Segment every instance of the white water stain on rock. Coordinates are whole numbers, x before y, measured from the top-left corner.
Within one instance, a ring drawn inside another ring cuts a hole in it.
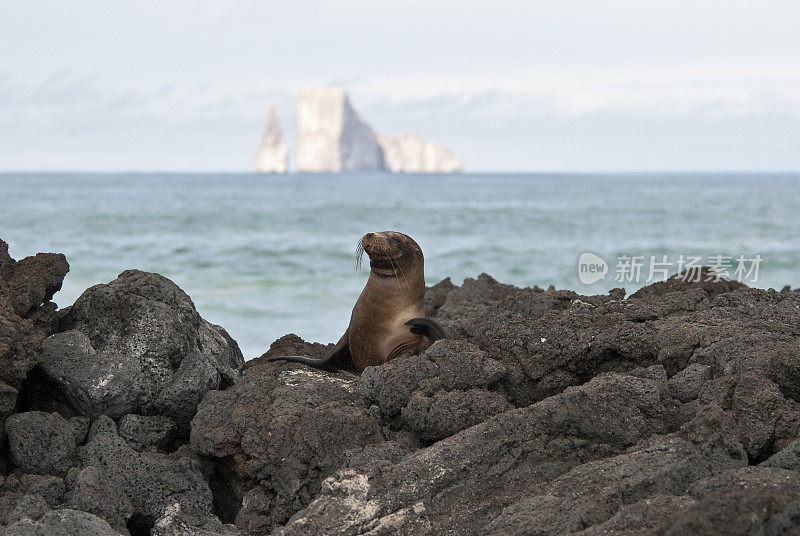
[[[377,501],[369,499],[370,487],[367,476],[349,468],[338,472],[324,480],[321,484],[321,495],[308,506],[303,516],[297,518],[281,530],[279,534],[287,532],[294,534],[296,530],[304,528],[320,513],[319,509],[326,511],[332,507],[336,510],[335,516],[340,527],[348,527],[359,526],[373,519],[377,514],[379,505]]]
[[[181,504],[177,502],[168,506],[164,509],[164,513],[162,517],[156,522],[156,526],[160,528],[164,528],[170,525],[174,520],[180,512],[181,508]]]
[[[412,505],[398,510],[382,517],[375,522],[374,526],[370,526],[368,531],[363,533],[364,536],[378,536],[392,534],[396,534],[398,530],[402,529],[409,521],[417,519],[416,529],[420,529],[418,516],[426,511],[423,501],[418,501]],[[423,524],[428,528],[426,523]]]
[[[297,386],[309,381],[316,382],[324,382],[333,383],[352,393],[356,391],[355,381],[336,377],[312,370],[294,369],[296,370],[285,370],[280,373],[279,378],[286,386]]]
[[[106,387],[109,383],[114,377],[114,373],[110,373],[100,380],[95,384],[95,388],[101,388]]]
[[[334,533],[351,533],[354,528],[365,536],[378,536],[397,533],[399,529],[408,528],[412,525],[420,529],[420,524],[428,525],[418,517],[425,512],[426,508],[423,501],[418,501],[413,504],[377,518],[380,507],[379,502],[369,497],[371,489],[368,476],[351,469],[345,469],[324,480],[321,485],[321,495],[307,508],[305,516],[296,519],[292,524],[292,528],[304,527],[314,516],[329,514],[334,508],[337,528]]]
[[[331,494],[343,494],[342,505],[350,512],[344,516],[350,523],[362,523],[374,517],[378,511],[378,502],[369,499],[370,486],[366,475],[357,473],[352,470],[345,470],[322,482],[322,490]]]

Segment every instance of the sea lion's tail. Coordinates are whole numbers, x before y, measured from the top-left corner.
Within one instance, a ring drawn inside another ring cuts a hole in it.
[[[334,354],[323,358],[315,358],[307,356],[295,355],[289,355],[287,356],[276,356],[267,358],[267,361],[272,362],[278,361],[295,362],[317,368],[329,366],[333,360]]]
[[[348,341],[348,332],[346,331],[337,343],[328,353],[325,357],[320,358],[298,355],[290,355],[270,357],[266,360],[272,362],[279,361],[294,362],[304,364],[315,368],[336,369],[340,369],[353,371],[357,370],[351,356]]]

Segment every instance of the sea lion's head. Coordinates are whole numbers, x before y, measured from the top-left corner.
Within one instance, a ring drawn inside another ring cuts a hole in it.
[[[408,277],[412,275],[420,275],[424,262],[423,254],[419,245],[410,236],[394,231],[385,231],[365,234],[359,242],[356,254],[357,260],[360,264],[361,253],[366,253],[370,259],[370,266],[372,273],[380,277]]]

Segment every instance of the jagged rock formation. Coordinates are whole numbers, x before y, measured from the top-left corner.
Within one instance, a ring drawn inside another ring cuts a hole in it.
[[[288,166],[288,147],[282,140],[282,134],[278,117],[274,105],[270,105],[266,116],[264,128],[261,140],[256,155],[255,166],[256,172],[263,173],[286,173]]]
[[[31,408],[93,418],[103,414],[116,419],[128,414],[162,415],[187,431],[197,405],[207,391],[232,384],[243,364],[243,358],[238,346],[223,329],[202,319],[188,296],[171,281],[157,274],[128,269],[112,282],[93,286],[85,291],[72,306],[62,311],[59,320],[60,332],[48,338],[41,344],[37,366],[28,374],[26,391]]]
[[[302,91],[298,111],[297,154],[297,171],[314,173],[380,170],[384,168],[383,152],[372,129],[352,107],[346,93],[340,89],[327,88]]]
[[[426,305],[429,315],[438,317],[460,341],[439,341],[423,355],[365,370],[358,386],[379,422],[413,449],[408,455],[386,445],[371,446],[372,456],[358,464],[352,459],[320,484],[321,494],[275,533],[283,535],[306,534],[545,534],[773,534],[799,526],[800,500],[797,459],[800,416],[798,382],[800,366],[800,293],[745,289],[729,283],[687,285],[676,278],[626,300],[619,289],[606,296],[581,296],[573,292],[514,288],[484,275],[457,288],[447,281],[430,289]],[[491,400],[497,395],[510,405],[505,407]]]
[[[463,170],[463,163],[461,159],[449,150],[434,143],[425,141],[413,133],[406,133],[400,138],[387,134],[380,134],[377,139],[383,150],[387,169],[394,173],[455,173]]]
[[[0,411],[4,452],[0,482],[0,535],[166,535],[194,534],[234,536],[240,534],[234,527],[224,526],[215,515],[209,478],[199,458],[185,447],[197,405],[207,392],[232,386],[244,365],[238,346],[223,329],[200,318],[190,298],[170,280],[158,275],[129,269],[110,283],[89,287],[72,306],[57,311],[50,299],[59,288],[69,268],[64,255],[47,253],[16,261],[9,257],[6,243],[0,240]]]
[[[673,278],[626,297],[622,288],[597,296],[500,284],[485,274],[456,287],[447,279],[426,291],[426,315],[438,318],[454,338],[437,342],[423,354],[369,368],[361,374],[317,370],[293,363],[270,363],[265,358],[278,354],[323,355],[331,345],[309,344],[290,334],[276,341],[265,355],[242,366],[241,355],[223,329],[204,322],[180,288],[159,275],[129,270],[110,283],[89,288],[73,306],[59,311],[48,301],[68,269],[63,256],[48,254],[13,262],[0,240],[0,348],[5,447],[0,482],[0,535],[139,536],[391,535],[571,535],[796,534],[800,523],[800,292],[752,289],[728,281],[692,283]]]
[[[297,170],[301,172],[319,173],[334,172],[388,170],[394,173],[451,173],[463,171],[462,160],[449,150],[436,144],[423,140],[414,134],[408,133],[399,138],[386,134],[377,134],[353,108],[345,91],[339,89],[327,88],[304,91],[301,95],[298,111],[297,155]]]
[[[16,261],[9,256],[7,244],[0,239],[0,449],[6,449],[6,435],[3,431],[5,422],[17,407],[19,391],[30,370],[36,365],[40,342],[54,332],[56,319],[56,306],[50,299],[61,287],[64,278],[70,268],[63,254],[42,253]],[[0,472],[6,468],[6,460],[0,460]]]

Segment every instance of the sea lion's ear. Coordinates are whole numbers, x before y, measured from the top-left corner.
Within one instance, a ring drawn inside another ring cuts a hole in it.
[[[418,317],[405,322],[405,325],[410,326],[410,332],[417,334],[422,335],[428,338],[431,344],[437,340],[450,338],[447,333],[438,322],[433,319]]]

